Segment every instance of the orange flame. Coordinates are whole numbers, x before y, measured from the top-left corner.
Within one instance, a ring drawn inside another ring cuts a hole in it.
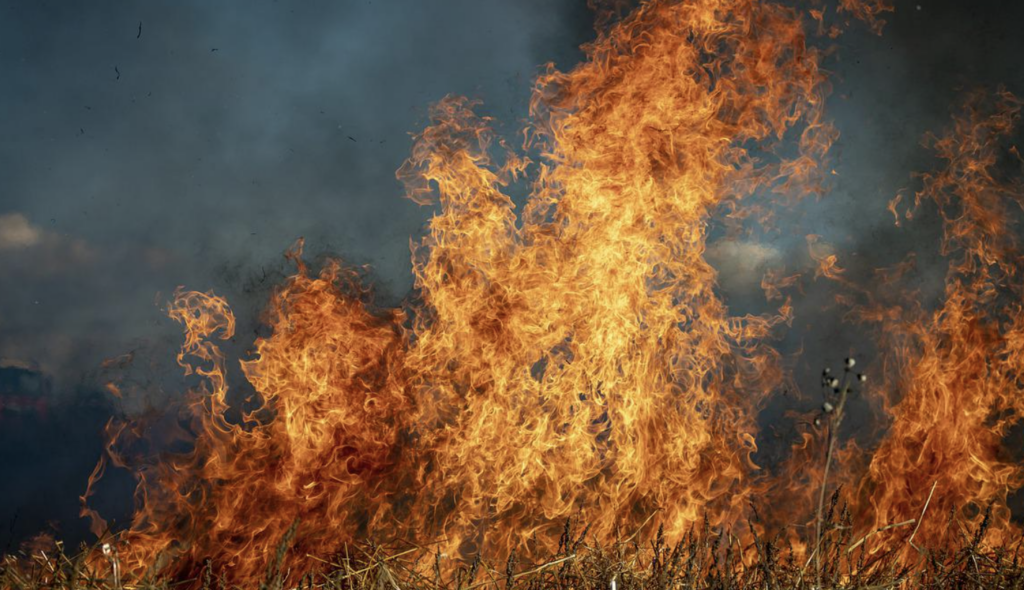
[[[944,302],[932,313],[915,306],[900,310],[865,310],[862,315],[880,318],[883,338],[892,351],[884,363],[893,369],[879,396],[891,421],[887,436],[875,452],[858,489],[858,506],[869,522],[878,526],[920,517],[925,508],[935,517],[920,519],[915,537],[918,545],[939,546],[964,529],[978,527],[990,507],[988,539],[995,544],[1010,542],[1020,531],[1010,522],[1007,495],[1024,484],[1024,469],[1002,441],[1024,412],[1024,314],[1020,301],[1024,296],[1023,257],[1016,242],[1013,210],[1007,206],[1024,204],[1020,183],[1006,179],[999,162],[1000,147],[1019,121],[1020,101],[1003,91],[992,102],[978,92],[968,99],[964,114],[957,116],[951,131],[942,137],[929,137],[926,142],[947,165],[940,172],[922,175],[923,187],[915,197],[916,204],[933,201],[944,221],[945,235],[941,249],[950,261]]]
[[[774,315],[733,317],[716,293],[716,272],[704,258],[708,221],[722,212],[742,219],[755,192],[775,192],[780,203],[824,190],[829,171],[822,162],[837,133],[822,117],[828,86],[817,50],[806,43],[802,14],[774,3],[745,0],[645,3],[585,47],[588,60],[567,73],[549,67],[536,81],[525,148],[541,154],[536,164],[500,141],[466,98],[448,97],[431,109],[432,124],[416,137],[410,158],[397,173],[412,201],[440,204],[426,237],[412,248],[416,294],[397,309],[378,308],[356,271],[331,261],[314,274],[301,261],[301,241],[289,255],[299,270],[274,292],[266,315],[272,334],[256,340],[254,357],[241,362],[241,373],[258,394],[259,406],[232,418],[227,361],[214,339],[232,339],[236,322],[224,298],[179,290],[167,313],[186,330],[178,364],[201,380],[183,404],[190,451],[149,458],[130,449],[147,441],[140,425],[110,424],[110,459],[138,476],[137,509],[120,555],[127,570],[144,570],[161,558],[183,573],[209,558],[241,581],[259,579],[283,538],[295,545],[284,567],[299,571],[339,552],[353,539],[381,536],[437,543],[450,555],[551,552],[567,517],[581,515],[597,538],[606,539],[651,519],[675,537],[706,516],[713,525],[730,526],[746,519],[750,500],[795,493],[801,504],[780,517],[810,518],[816,469],[795,469],[822,454],[817,430],[802,435],[784,482],[765,478],[754,463],[757,411],[785,378],[771,338],[793,315],[788,298]],[[993,505],[993,529],[1003,538],[1012,530],[1005,499],[1024,479],[1000,443],[1021,412],[1024,333],[1018,254],[1005,202],[1022,194],[995,177],[996,143],[1018,119],[1018,102],[1005,93],[989,113],[977,101],[950,135],[930,142],[949,167],[926,177],[916,202],[935,201],[947,225],[944,253],[952,257],[945,303],[936,313],[864,305],[854,315],[881,322],[882,340],[893,350],[881,365],[887,380],[872,390],[893,420],[886,437],[869,459],[852,444],[839,453],[846,481],[861,476],[849,500],[869,527],[918,517],[933,483],[935,512]],[[807,236],[818,274],[855,290],[817,236]],[[841,1],[840,10],[879,26],[884,5]],[[506,188],[533,170],[531,197],[518,214]],[[921,544],[943,542],[941,520],[921,521],[914,534]],[[762,284],[770,300],[797,281],[770,273]],[[883,288],[901,283],[899,268],[880,281]],[[981,513],[962,512],[963,521],[977,525]]]
[[[753,481],[757,406],[780,379],[775,352],[763,342],[790,311],[786,305],[778,317],[731,317],[715,293],[715,272],[702,256],[711,212],[765,187],[790,194],[821,189],[819,161],[836,135],[822,117],[825,80],[797,13],[773,4],[743,0],[705,0],[693,3],[647,3],[586,47],[589,60],[567,74],[550,67],[537,81],[527,142],[542,153],[530,201],[518,217],[503,187],[521,176],[530,163],[501,144],[465,99],[447,98],[431,110],[435,123],[417,137],[411,157],[399,172],[412,200],[442,205],[413,256],[418,300],[401,310],[377,310],[366,301],[355,274],[332,262],[313,278],[293,252],[300,271],[274,294],[269,314],[273,335],[256,341],[256,357],[241,367],[273,418],[229,421],[225,359],[210,338],[231,338],[235,322],[224,300],[209,294],[179,292],[168,313],[187,331],[179,363],[205,380],[190,402],[194,449],[140,469],[140,503],[129,537],[130,551],[140,566],[158,553],[174,554],[185,567],[211,556],[246,580],[256,575],[292,523],[300,521],[294,555],[329,555],[357,535],[384,530],[412,539],[441,539],[448,553],[551,550],[566,518],[582,511],[596,535],[607,538],[656,512],[667,533],[676,535],[708,513],[716,525],[742,518]],[[771,155],[791,129],[799,132],[799,154],[791,159]]]

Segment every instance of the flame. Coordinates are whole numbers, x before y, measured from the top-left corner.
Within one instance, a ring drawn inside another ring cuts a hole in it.
[[[772,480],[754,462],[757,412],[787,380],[771,339],[794,318],[791,301],[781,293],[799,280],[771,270],[762,282],[767,298],[784,301],[772,315],[733,317],[716,292],[716,272],[703,257],[712,218],[770,220],[770,210],[750,201],[767,192],[780,207],[827,189],[826,155],[837,134],[822,113],[828,86],[819,51],[806,42],[804,14],[774,3],[749,0],[698,0],[691,2],[648,2],[598,33],[583,63],[566,73],[549,66],[537,79],[522,151],[506,145],[465,98],[447,97],[431,109],[432,124],[415,138],[411,156],[398,172],[410,200],[438,206],[423,240],[412,247],[415,294],[395,309],[378,306],[357,271],[332,260],[315,273],[303,263],[301,241],[288,254],[298,271],[274,291],[265,314],[271,335],[255,339],[253,356],[240,362],[240,375],[257,394],[245,411],[230,398],[231,365],[216,342],[234,338],[235,318],[223,297],[179,289],[167,312],[186,332],[178,363],[199,382],[183,399],[179,438],[189,442],[188,451],[154,453],[143,423],[109,425],[109,459],[138,477],[137,508],[117,555],[125,571],[146,571],[155,563],[194,573],[207,558],[241,582],[260,579],[283,541],[292,545],[281,571],[306,571],[358,538],[404,538],[456,556],[553,553],[566,518],[579,516],[601,540],[650,522],[675,538],[706,517],[712,526],[731,527],[749,518],[749,503],[798,503],[769,520],[812,519],[823,447],[820,428],[803,432],[788,467]],[[870,300],[850,315],[876,324],[887,355],[879,365],[883,380],[868,391],[892,422],[875,450],[848,445],[837,454],[852,511],[869,530],[932,513],[954,512],[966,525],[979,525],[986,507],[996,541],[1015,533],[1005,501],[1024,476],[1001,443],[1023,408],[1024,324],[1020,259],[1007,206],[1023,193],[996,174],[999,139],[1009,133],[1020,113],[1018,101],[1004,92],[992,108],[976,98],[950,134],[928,142],[949,166],[925,176],[914,206],[933,201],[945,222],[943,253],[951,259],[944,301],[937,310],[884,305],[873,290],[857,288],[838,265],[838,255],[816,235],[806,239],[817,273]],[[842,0],[837,10],[879,27],[884,4]],[[921,519],[913,535],[923,545],[942,543],[951,531],[938,519]],[[531,198],[517,211],[507,187],[528,178]],[[898,289],[909,264],[882,274],[878,289]],[[83,505],[106,465],[102,462],[90,478]],[[825,33],[823,8],[806,15]]]
[[[814,234],[806,236],[810,256],[816,263],[818,267],[815,272],[815,278],[824,277],[833,280],[839,280],[844,271],[838,264],[838,256],[834,252],[834,248],[826,243],[822,242],[821,236]]]
[[[130,466],[139,476],[139,504],[122,554],[127,568],[142,567],[160,553],[188,569],[209,556],[242,580],[257,577],[289,528],[298,523],[293,555],[332,555],[353,538],[383,530],[398,537],[440,542],[449,554],[552,551],[566,518],[581,513],[597,537],[608,538],[651,517],[675,536],[706,516],[724,526],[743,518],[758,469],[753,460],[757,408],[782,378],[775,351],[766,344],[776,326],[791,319],[788,303],[774,316],[732,317],[715,292],[716,273],[702,256],[711,215],[765,189],[792,196],[822,190],[821,160],[836,134],[821,113],[828,88],[817,50],[806,44],[801,14],[775,4],[740,0],[646,3],[587,45],[587,61],[566,74],[550,67],[537,79],[525,147],[539,153],[530,200],[519,215],[503,189],[534,164],[501,142],[465,99],[449,97],[431,109],[434,123],[416,138],[411,157],[398,173],[413,201],[441,205],[413,256],[417,297],[399,309],[377,309],[353,271],[331,262],[315,276],[300,262],[301,245],[290,255],[300,269],[273,296],[267,316],[273,335],[256,340],[254,357],[240,368],[263,402],[259,409],[231,421],[226,360],[214,340],[232,338],[235,320],[223,298],[181,290],[168,309],[187,334],[178,363],[203,381],[187,398],[192,451]],[[780,155],[794,133],[798,150],[793,158]],[[120,431],[121,443],[138,440],[130,429]]]
[[[910,304],[903,309],[863,309],[862,318],[880,320],[881,340],[889,346],[887,383],[877,394],[891,422],[886,437],[874,453],[857,491],[860,514],[868,522],[878,526],[908,519],[921,519],[915,536],[918,546],[941,546],[965,530],[975,531],[985,519],[990,543],[1006,544],[1021,533],[1011,521],[1006,496],[1024,484],[1024,469],[1003,440],[1020,419],[1024,404],[1024,278],[1020,274],[1024,258],[1016,242],[1014,206],[1024,204],[1020,183],[1006,177],[1001,148],[1019,121],[1020,100],[1003,91],[990,100],[982,93],[972,93],[947,135],[927,137],[927,144],[946,165],[938,172],[922,175],[922,189],[915,194],[915,208],[931,201],[943,219],[945,231],[941,252],[949,259],[944,301],[932,312]],[[922,519],[925,507],[934,517]],[[900,265],[896,274],[906,273],[906,265]]]

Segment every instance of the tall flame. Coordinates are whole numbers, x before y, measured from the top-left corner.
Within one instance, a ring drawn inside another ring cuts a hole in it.
[[[882,401],[891,422],[885,439],[874,453],[857,492],[860,511],[876,526],[919,517],[926,508],[937,516],[921,520],[916,537],[922,544],[942,545],[966,527],[974,530],[986,519],[991,541],[1004,544],[1020,533],[1008,518],[1007,495],[1024,484],[1024,472],[1019,457],[1003,446],[1003,440],[1024,412],[1024,280],[1024,258],[1016,240],[1015,221],[1019,216],[1009,205],[1024,205],[1024,192],[1018,181],[1007,178],[1003,147],[1018,122],[1021,102],[1004,91],[990,101],[981,93],[972,94],[947,135],[927,137],[926,143],[946,165],[939,172],[922,175],[922,189],[916,193],[914,203],[933,202],[946,228],[941,252],[949,259],[944,301],[932,312],[913,306],[900,310],[876,305],[860,311],[863,317],[880,322],[882,337],[891,352],[885,362],[892,367]],[[950,529],[948,518],[956,521]]]
[[[587,60],[567,73],[550,66],[537,78],[522,154],[504,144],[466,98],[448,97],[431,109],[432,124],[415,138],[412,155],[397,173],[412,201],[440,205],[424,239],[412,248],[416,295],[394,310],[378,307],[355,270],[330,261],[315,274],[301,260],[301,242],[288,254],[299,270],[274,292],[265,318],[272,335],[256,339],[254,356],[240,365],[259,406],[236,416],[228,397],[228,362],[215,341],[233,337],[235,321],[226,301],[213,294],[179,291],[168,313],[184,327],[186,339],[178,361],[203,384],[188,394],[184,412],[190,451],[146,459],[128,450],[146,440],[141,428],[112,423],[110,457],[138,476],[137,506],[122,555],[129,569],[145,569],[161,557],[183,572],[209,558],[242,581],[259,578],[284,537],[298,547],[285,557],[297,571],[341,551],[347,541],[376,536],[435,542],[450,555],[551,552],[566,518],[579,514],[603,540],[652,519],[674,537],[706,516],[713,525],[731,526],[746,519],[749,503],[781,492],[754,464],[757,411],[784,378],[772,337],[793,312],[782,291],[796,279],[765,276],[764,291],[781,305],[773,315],[734,317],[716,293],[716,272],[704,258],[710,220],[768,214],[748,201],[767,192],[781,205],[824,188],[823,159],[837,134],[822,116],[828,86],[819,51],[805,41],[804,14],[774,3],[749,0],[646,2],[585,47]],[[976,103],[949,136],[932,140],[948,170],[925,177],[916,201],[934,200],[944,215],[951,266],[945,302],[936,312],[871,304],[855,310],[862,319],[879,321],[881,338],[893,350],[881,366],[888,379],[874,390],[892,419],[887,436],[868,461],[852,446],[839,455],[851,474],[865,464],[850,502],[870,528],[917,517],[933,484],[935,512],[993,504],[994,531],[1011,532],[1006,496],[1024,481],[1000,442],[1021,411],[1024,332],[1020,262],[1005,203],[1021,197],[994,176],[997,136],[1007,133],[1018,116],[1018,102],[1005,93],[989,113]],[[807,241],[820,276],[843,281],[838,256],[811,235]],[[878,27],[885,4],[841,1],[839,9]],[[922,543],[942,542],[944,521],[923,521],[915,533]],[[532,177],[531,197],[518,213],[506,187]],[[820,443],[808,432],[793,456],[811,460],[820,454]],[[809,519],[810,504],[786,514]],[[974,525],[981,514],[963,514]]]
[[[526,147],[540,151],[531,198],[519,216],[503,188],[522,176],[531,162],[502,144],[464,98],[446,98],[431,111],[434,123],[416,138],[411,157],[398,173],[413,201],[441,203],[426,238],[414,248],[416,299],[401,309],[379,310],[368,301],[355,274],[333,262],[312,277],[294,252],[300,271],[273,295],[268,315],[273,335],[256,340],[256,356],[241,367],[265,406],[235,422],[227,419],[226,362],[211,338],[231,338],[234,321],[224,300],[210,294],[179,292],[169,312],[187,331],[180,363],[206,380],[190,404],[194,449],[136,468],[140,476],[138,509],[129,535],[130,552],[140,566],[161,552],[186,567],[210,556],[244,579],[256,575],[292,524],[299,521],[293,555],[330,555],[349,539],[379,530],[410,539],[440,540],[450,553],[552,550],[565,518],[581,513],[596,535],[606,538],[655,514],[671,535],[709,514],[715,524],[742,519],[753,483],[757,407],[781,378],[774,351],[764,342],[790,308],[773,317],[731,317],[715,292],[716,271],[702,258],[710,215],[731,208],[758,189],[791,195],[819,189],[821,159],[836,134],[821,116],[827,87],[818,51],[807,45],[800,14],[775,4],[745,0],[646,3],[586,47],[588,60],[567,74],[550,67],[536,81]],[[791,158],[783,155],[791,135],[799,148]]]

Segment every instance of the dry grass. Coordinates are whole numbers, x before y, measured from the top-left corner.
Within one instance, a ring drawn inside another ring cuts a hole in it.
[[[662,533],[639,530],[617,542],[603,545],[591,542],[586,533],[567,523],[557,553],[540,564],[521,564],[514,554],[498,563],[480,561],[452,564],[428,547],[384,547],[370,543],[348,546],[342,554],[311,562],[320,566],[302,575],[280,570],[292,538],[286,535],[262,582],[242,587],[228,582],[229,572],[218,571],[209,563],[194,576],[183,579],[163,579],[148,574],[141,579],[121,579],[113,555],[103,567],[89,568],[86,556],[100,548],[83,546],[74,556],[56,542],[49,551],[38,549],[5,557],[0,567],[0,588],[107,590],[195,588],[224,590],[243,587],[279,590],[287,588],[342,590],[426,588],[451,590],[492,589],[544,589],[609,590],[642,589],[699,588],[728,590],[803,588],[818,588],[807,559],[799,559],[781,535],[769,539],[751,533],[743,544],[735,534],[703,525],[672,544]],[[823,515],[821,539],[821,588],[1024,588],[1024,566],[1018,557],[1019,547],[989,547],[984,542],[986,522],[976,530],[959,536],[958,544],[939,551],[920,550],[918,562],[906,565],[897,558],[912,541],[914,522],[898,523],[859,539],[852,538],[848,511],[839,506],[834,494]]]
[[[0,560],[0,589],[151,590],[191,589],[214,590],[248,589],[391,590],[418,588],[437,590],[513,589],[608,590],[655,589],[766,590],[790,589],[989,588],[1024,590],[1024,564],[1019,556],[1023,539],[1008,547],[992,546],[984,542],[989,522],[987,511],[977,530],[967,530],[951,513],[946,521],[955,544],[936,550],[913,543],[934,494],[933,484],[919,518],[893,523],[854,539],[850,513],[839,501],[839,493],[826,494],[829,473],[847,400],[853,389],[853,361],[848,358],[841,381],[826,370],[822,380],[825,447],[824,468],[809,555],[790,546],[787,530],[765,538],[756,514],[744,532],[713,528],[706,522],[674,542],[647,527],[654,514],[640,528],[611,543],[592,539],[580,523],[566,522],[556,553],[538,564],[521,563],[514,553],[498,562],[477,559],[468,563],[454,562],[427,546],[366,543],[348,545],[338,556],[305,556],[312,566],[309,572],[293,572],[283,568],[299,523],[295,523],[284,536],[273,559],[269,559],[264,579],[241,585],[230,582],[231,574],[208,562],[192,576],[171,578],[149,572],[136,579],[121,572],[116,553],[98,544],[69,551],[58,541],[38,542]],[[947,518],[932,512],[928,518]],[[105,555],[96,566],[95,556]]]

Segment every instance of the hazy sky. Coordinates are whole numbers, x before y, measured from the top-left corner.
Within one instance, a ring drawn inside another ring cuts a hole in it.
[[[0,356],[35,359],[54,371],[69,361],[80,367],[116,353],[126,339],[149,336],[165,323],[153,299],[180,286],[236,292],[253,272],[280,265],[281,255],[300,235],[308,238],[309,252],[330,251],[376,268],[383,290],[399,297],[409,287],[408,239],[419,232],[430,211],[403,199],[394,173],[410,150],[409,133],[423,128],[427,106],[451,92],[481,98],[488,113],[513,122],[524,117],[531,79],[539,64],[551,60],[568,67],[580,58],[577,46],[592,34],[585,3],[564,0],[421,2],[281,1],[234,3],[184,2],[5,2],[0,12],[0,113],[0,264],[5,288],[0,296]]]
[[[330,252],[374,267],[380,291],[394,301],[410,288],[408,240],[417,236],[431,212],[404,199],[394,174],[411,147],[408,134],[423,128],[427,106],[450,92],[482,99],[483,111],[514,127],[525,114],[532,75],[548,60],[566,69],[581,58],[578,45],[592,37],[591,16],[583,0],[344,0],[166,1],[2,1],[0,9],[0,356],[38,362],[57,380],[56,397],[69,400],[103,359],[140,346],[172,357],[179,331],[159,310],[176,285],[226,294],[241,316],[253,315],[284,266],[280,254],[302,235],[311,254]],[[829,112],[843,134],[835,149],[837,179],[834,193],[800,208],[786,232],[761,244],[711,245],[712,259],[722,272],[722,291],[736,310],[764,301],[757,284],[764,266],[786,261],[794,269],[807,261],[805,234],[814,232],[833,244],[852,276],[918,250],[924,279],[934,283],[944,269],[935,263],[935,229],[927,223],[897,230],[884,206],[897,190],[910,184],[909,172],[932,164],[918,144],[922,133],[943,128],[960,89],[1001,84],[1024,96],[1024,5],[1016,0],[967,2],[900,0],[882,38],[856,27],[841,40],[839,58],[828,63],[837,75]],[[80,437],[64,426],[64,447],[0,455],[0,468],[17,476],[0,485],[0,545],[26,525],[2,526],[18,509],[46,515],[35,490],[46,486],[41,474],[61,472],[71,507],[98,448],[94,423],[103,423],[100,412],[82,424]],[[800,364],[811,373],[861,344],[859,335],[837,324],[829,286],[811,283],[788,343],[811,351]],[[0,442],[46,448],[47,429],[2,433]]]

